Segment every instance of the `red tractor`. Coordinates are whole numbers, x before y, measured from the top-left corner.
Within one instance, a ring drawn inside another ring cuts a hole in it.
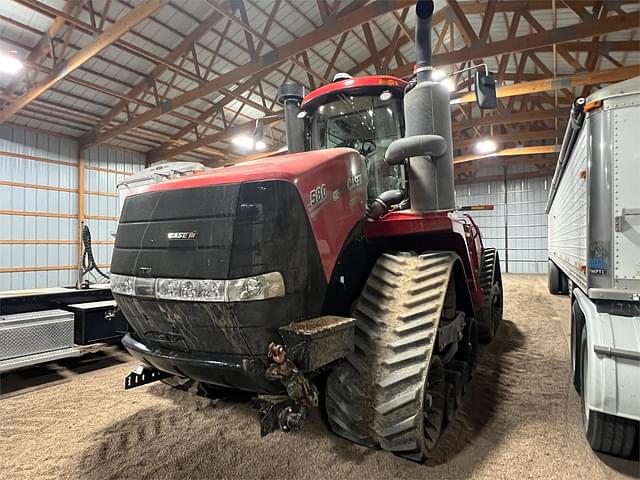
[[[386,76],[341,79],[302,96],[300,86],[284,84],[279,99],[284,106],[289,154],[222,168],[147,187],[126,199],[119,223],[113,256],[111,284],[115,299],[135,331],[122,340],[128,351],[144,365],[126,378],[127,389],[159,379],[176,386],[190,385],[205,392],[220,386],[258,393],[263,432],[298,429],[309,408],[319,405],[318,385],[324,386],[324,404],[332,431],[359,444],[377,446],[418,462],[427,458],[457,407],[478,362],[478,339],[491,340],[502,317],[501,273],[496,249],[484,248],[477,224],[455,207],[450,102],[447,87],[431,80],[430,32],[433,3],[421,1],[416,6],[417,67],[412,83]],[[492,100],[491,77],[478,78],[475,85]]]

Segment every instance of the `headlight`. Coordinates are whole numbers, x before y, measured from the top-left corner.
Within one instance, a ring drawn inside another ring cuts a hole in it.
[[[233,302],[238,301],[257,300],[285,296],[285,289],[282,275],[278,272],[272,272],[266,274],[245,278],[230,280],[228,281],[227,294],[228,301]]]
[[[225,300],[225,280],[206,280],[184,279],[157,279],[156,284],[156,298],[175,300],[198,301],[220,302]]]
[[[115,274],[111,274],[110,281],[110,285],[112,292],[124,295],[134,295],[134,285],[135,277],[119,275]]]
[[[169,279],[165,278],[152,279],[112,274],[111,279],[111,289],[116,294],[172,300],[203,302],[233,302],[259,300],[283,296],[285,295],[285,289],[283,277],[279,272],[271,272],[266,274],[230,280]]]

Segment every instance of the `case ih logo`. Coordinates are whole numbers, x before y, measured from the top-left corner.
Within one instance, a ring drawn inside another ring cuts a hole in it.
[[[169,232],[166,237],[170,240],[194,240],[198,238],[198,232],[196,231],[193,231],[189,232]]]

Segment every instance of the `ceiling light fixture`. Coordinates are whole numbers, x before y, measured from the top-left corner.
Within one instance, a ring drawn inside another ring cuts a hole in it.
[[[480,154],[489,154],[495,152],[497,149],[496,143],[489,139],[484,139],[486,140],[481,140],[477,142],[475,147],[476,151]]]
[[[252,138],[250,136],[246,135],[239,135],[237,136],[232,138],[232,143],[237,146],[248,149],[252,149],[254,146],[254,142]]]
[[[17,56],[17,52],[13,51],[9,53],[0,53],[0,72],[11,74],[15,74],[22,69],[24,65],[21,60]]]

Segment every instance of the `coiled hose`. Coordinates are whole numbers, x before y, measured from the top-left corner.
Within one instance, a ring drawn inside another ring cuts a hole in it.
[[[88,226],[83,224],[82,229],[82,240],[84,249],[82,260],[82,271],[83,275],[84,275],[94,270],[99,274],[106,279],[109,279],[109,276],[102,271],[98,266],[95,261],[92,249],[91,234]]]

